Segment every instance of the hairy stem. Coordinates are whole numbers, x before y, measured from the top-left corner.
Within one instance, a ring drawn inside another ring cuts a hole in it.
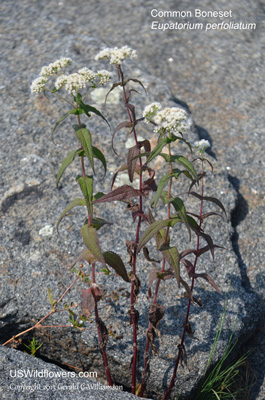
[[[140,397],[142,397],[145,387],[145,377],[146,375],[149,358],[149,341],[147,337],[146,340],[146,344],[144,356],[144,368],[142,376],[141,387],[139,394]],[[152,303],[152,306],[156,303],[160,284],[161,280],[159,277],[157,280],[154,296]],[[171,196],[172,183],[172,179],[171,177],[169,181],[168,194],[168,198],[172,197]],[[165,256],[163,256],[162,267],[160,272],[163,273],[165,268],[166,260]],[[171,215],[170,208],[170,204],[169,202],[167,207],[168,209],[168,219],[170,219]],[[168,226],[166,231],[165,242],[166,243],[168,238],[169,232],[169,226]],[[171,147],[169,142],[168,147],[169,153],[169,157],[171,157]],[[172,174],[173,170],[172,162],[170,162],[170,174]],[[152,331],[152,325],[149,321],[148,331]]]
[[[136,381],[137,359],[137,324],[135,314],[134,302],[135,304],[134,295],[134,284],[132,281],[131,288],[131,298],[130,296],[131,304],[130,309],[132,325],[133,325],[133,350],[132,373],[132,394],[135,394],[136,388]],[[135,245],[133,257],[133,275],[137,274],[136,273],[137,249],[137,243],[138,245],[142,219],[141,215],[143,212],[142,196],[139,196],[139,214],[137,227],[136,234]],[[117,65],[118,74],[122,84],[124,100],[125,105],[127,104],[126,91],[125,89],[123,73],[121,69],[120,65]],[[142,160],[140,156],[139,161],[140,169],[139,186],[139,190],[142,191]],[[133,119],[130,111],[128,107],[126,107],[129,119],[131,123],[133,123]],[[137,135],[134,127],[133,132],[135,141],[135,145],[138,145]]]
[[[86,176],[84,160],[84,158],[85,157],[81,156],[81,163],[82,175],[85,181]],[[88,208],[87,207],[88,215],[88,226],[91,226],[92,225],[92,221],[91,214]],[[80,115],[77,116],[78,120],[78,124],[80,129],[82,128],[81,122]],[[81,146],[81,149],[83,149],[83,146]]]
[[[174,369],[171,381],[167,390],[164,395],[163,400],[166,400],[172,389],[174,385],[175,380],[178,367],[184,347],[184,343],[187,329],[189,325],[189,319],[190,309],[192,300],[193,299],[189,298],[188,304],[184,326],[182,336],[181,343],[178,347],[178,355],[176,360]],[[203,160],[202,162],[202,169],[201,190],[201,195],[203,198],[204,191],[203,173],[204,171],[203,164]],[[198,255],[196,255],[194,263],[192,272],[195,273],[195,271],[198,259]],[[196,249],[198,253],[200,246],[200,237],[198,234],[197,239],[197,247]],[[200,203],[200,217],[202,217],[203,203],[203,199],[202,199]],[[193,276],[190,289],[192,294],[193,291],[195,278]],[[200,218],[199,229],[200,231],[202,223],[202,218]]]
[[[98,335],[98,338],[99,346],[102,356],[105,369],[105,371],[109,386],[113,386],[113,384],[109,368],[107,356],[105,348],[105,344],[104,344],[100,327],[100,321],[97,303],[95,300],[95,308],[94,306],[95,317]],[[92,283],[95,284],[95,263],[93,263],[92,266]]]

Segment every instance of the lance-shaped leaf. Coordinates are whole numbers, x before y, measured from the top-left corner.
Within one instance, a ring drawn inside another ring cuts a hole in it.
[[[128,108],[130,110],[133,122],[135,122],[136,118],[135,113],[135,107],[131,104],[127,103],[125,104],[126,108]]]
[[[147,229],[143,234],[139,241],[138,248],[138,254],[144,245],[159,231],[163,228],[167,226],[173,227],[176,223],[181,222],[181,219],[177,216],[174,218],[168,219],[160,221],[157,221],[150,225]]]
[[[169,246],[170,241],[169,234],[166,241],[166,233],[165,229],[162,229],[158,231],[156,235],[156,240],[157,250],[160,250],[161,246],[164,245]]]
[[[143,196],[143,195],[140,190],[135,189],[131,186],[127,185],[123,185],[123,186],[113,190],[107,194],[101,197],[100,199],[93,201],[93,203],[102,203],[106,202],[119,201],[128,200],[133,197],[139,196]]]
[[[111,88],[107,93],[105,97],[105,104],[106,104],[108,96],[111,92],[112,91],[117,87],[120,86],[122,86],[122,82],[117,82],[119,83],[114,83]]]
[[[95,218],[92,218],[91,222],[93,227],[97,230],[99,230],[102,226],[107,225],[112,225],[112,223],[105,220],[101,218],[97,218],[99,217]]]
[[[112,135],[112,148],[115,154],[118,155],[114,148],[114,138],[117,132],[122,129],[125,128],[131,128],[133,127],[133,123],[129,121],[124,121],[120,123],[119,123],[114,130],[113,134]]]
[[[160,155],[168,162],[175,162],[185,167],[187,171],[189,171],[196,181],[198,181],[198,177],[197,173],[192,164],[186,157],[179,155],[173,155],[169,156],[169,155],[165,153],[161,153]]]
[[[146,90],[143,84],[140,80],[134,78],[130,78],[124,82],[124,86],[125,85],[130,81],[134,81],[133,82],[139,83],[139,84],[144,90],[146,94]]]
[[[172,139],[165,137],[160,140],[154,149],[151,153],[146,161],[146,165],[152,161],[156,156],[160,155],[161,152],[164,146],[165,147],[168,143],[172,142]],[[146,155],[145,152],[144,155]]]
[[[170,204],[172,204],[182,221],[184,223],[188,230],[190,239],[191,239],[191,231],[188,219],[186,214],[186,210],[183,201],[179,198],[177,197],[171,200],[170,199]]]
[[[86,246],[96,258],[99,262],[101,262],[106,268],[106,265],[104,257],[101,251],[96,230],[93,226],[84,225],[81,229],[81,235]]]
[[[107,345],[108,341],[108,330],[105,324],[101,318],[99,316],[96,320],[96,324],[100,332],[101,339],[101,343],[100,341],[99,344],[100,351],[104,351]]]
[[[122,260],[119,255],[111,251],[108,251],[103,253],[104,258],[107,264],[114,269],[117,274],[121,276],[123,280],[127,282],[131,282],[126,270],[125,266]]]
[[[82,289],[81,306],[81,308],[84,314],[89,318],[94,309],[95,305],[95,301],[94,296],[92,292],[92,287],[91,287],[87,289]]]
[[[213,203],[219,206],[224,212],[227,217],[226,211],[224,206],[220,200],[214,197],[204,196],[202,196],[195,192],[190,192],[187,194],[190,194],[196,197],[202,201],[203,200],[205,200]]]
[[[57,176],[56,183],[56,187],[58,187],[59,182],[64,172],[67,167],[68,166],[73,162],[75,158],[77,153],[78,153],[78,150],[72,150],[63,161],[60,168],[58,173]]]
[[[152,268],[149,274],[148,287],[148,293],[149,299],[152,295],[151,290],[152,283],[157,279],[157,271],[154,267],[153,270]]]
[[[177,280],[178,286],[179,288],[180,286],[180,262],[179,255],[178,251],[176,247],[168,247],[167,249],[165,245],[164,247],[165,249],[162,250],[162,252],[168,263],[172,269]]]
[[[152,304],[149,311],[149,320],[153,327],[156,329],[162,319],[163,319],[164,315],[165,307],[157,303],[153,304]]]
[[[206,234],[199,229],[195,228],[191,226],[191,230],[192,228],[194,232],[195,232],[197,236],[199,236],[203,237],[206,241],[208,243],[213,260],[214,260],[214,247],[215,247],[213,243],[212,239],[210,235]]]
[[[69,111],[65,114],[55,123],[52,133],[53,133],[59,124],[70,115],[72,114],[77,115],[79,115],[85,112],[81,109],[77,108],[74,109],[73,109]]]
[[[194,279],[198,278],[202,278],[208,281],[215,289],[218,293],[222,294],[222,293],[213,280],[207,273],[194,273],[190,272],[189,275],[191,277],[196,278]]]
[[[177,179],[178,177],[183,171],[182,171],[178,169],[174,169],[171,174],[170,172],[169,172],[161,178],[158,185],[156,194],[150,206],[154,208],[155,211],[158,202],[160,198],[164,187],[170,179],[174,177]]]
[[[86,201],[86,205],[90,213],[90,214],[92,218],[93,212],[92,202],[93,194],[93,177],[91,176],[86,176],[85,178],[82,176],[80,176],[76,179],[79,184],[79,185],[84,196]]]
[[[151,145],[149,140],[145,139],[146,140],[140,141],[139,140],[138,144],[140,148],[143,147],[144,147],[145,151],[145,152],[150,153],[151,149]]]
[[[127,170],[127,164],[122,165],[118,170],[117,170],[113,176],[111,187],[111,189],[113,188],[116,178],[119,173],[124,171]]]
[[[210,212],[204,213],[201,217],[200,215],[189,212],[188,214],[192,215],[202,221],[210,216],[218,216],[222,218],[223,219],[224,219],[223,215],[219,214],[221,213],[214,212]]]
[[[134,146],[129,149],[127,157],[127,162],[128,174],[130,182],[133,182],[133,178],[137,163],[137,161],[134,157],[139,154],[140,154],[140,150],[138,146]]]
[[[56,225],[57,229],[61,221],[70,210],[76,206],[86,206],[86,202],[85,199],[80,198],[76,198],[67,206],[59,218]]]
[[[93,107],[89,105],[84,104],[82,100],[82,97],[80,93],[78,93],[76,97],[74,99],[79,106],[81,110],[83,110],[88,117],[90,117],[90,115],[89,113],[91,112],[101,117],[109,126],[110,127],[109,123],[106,118],[102,115],[100,111]]]
[[[86,155],[87,156],[89,160],[94,173],[95,173],[94,168],[93,151],[91,137],[90,131],[87,129],[83,128],[75,132],[78,139],[82,145]]]
[[[93,157],[98,159],[99,160],[100,160],[103,165],[104,169],[104,176],[105,176],[107,168],[106,160],[102,152],[101,151],[101,150],[94,146],[92,146]]]
[[[186,256],[190,254],[194,254],[195,256],[199,257],[206,252],[210,250],[210,248],[208,245],[204,247],[199,249],[200,250],[192,249],[187,249],[181,252],[180,255],[180,259],[181,259]],[[214,248],[219,248],[224,249],[224,247],[216,245],[214,245]]]
[[[93,254],[92,254],[87,248],[83,250],[79,256],[74,262],[71,266],[71,268],[70,269],[74,267],[75,266],[77,262],[86,260],[89,264],[92,264],[96,262],[97,260]]]

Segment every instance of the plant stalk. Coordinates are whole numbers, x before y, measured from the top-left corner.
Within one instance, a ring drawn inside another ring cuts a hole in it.
[[[130,309],[132,325],[133,325],[133,350],[132,373],[132,382],[131,387],[132,385],[131,391],[134,395],[136,391],[136,381],[137,359],[137,324],[135,316],[134,299],[134,284],[132,281],[131,288],[131,294],[130,298],[131,304]],[[132,264],[133,271],[133,275],[136,275],[137,248],[137,243],[138,245],[142,219],[141,215],[143,212],[142,196],[139,196],[139,214],[137,227],[136,234],[135,245],[133,257],[133,266]],[[124,77],[120,65],[117,66],[118,75],[121,81],[123,90],[124,101],[125,105],[127,103],[126,92],[124,82]],[[140,168],[139,185],[139,190],[142,191],[142,160],[140,156],[139,161]],[[129,119],[132,124],[133,120],[130,110],[126,107]],[[133,132],[135,141],[135,145],[138,145],[137,135],[134,127]]]
[[[140,398],[141,396],[142,398],[145,387],[145,376],[147,371],[147,367],[149,358],[148,354],[149,352],[149,341],[147,337],[146,339],[146,344],[144,356],[144,368],[142,376],[141,387],[139,394]],[[156,302],[157,300],[158,292],[161,280],[159,277],[157,280],[154,296],[152,303],[152,307]],[[171,177],[169,181],[168,194],[168,198],[172,197],[171,196],[172,182],[173,179]],[[162,267],[160,272],[163,273],[165,268],[166,260],[165,256],[163,256]],[[168,238],[169,232],[169,226],[168,225],[166,232],[165,241],[166,243]],[[170,203],[168,203],[168,219],[172,218],[171,217],[170,207]],[[170,174],[172,174],[173,170],[172,162],[170,160]],[[171,157],[171,147],[169,142],[168,147],[169,153],[169,157]],[[152,331],[152,325],[149,321],[148,331]]]
[[[189,298],[188,304],[184,326],[182,336],[181,343],[178,347],[178,355],[176,360],[174,369],[171,381],[167,390],[164,395],[163,400],[166,400],[172,389],[174,385],[176,377],[176,375],[179,363],[181,359],[182,352],[184,348],[184,344],[187,328],[188,328],[189,320],[190,309],[192,300],[193,299]],[[203,173],[204,170],[203,165],[203,160],[202,162],[202,169],[201,190],[201,196],[203,197],[204,192]],[[201,217],[202,217],[203,204],[203,200],[202,198],[200,205],[200,215],[199,230],[201,229],[202,221]],[[195,273],[195,271],[198,259],[198,255],[196,255],[194,263],[192,272]],[[198,234],[197,239],[197,247],[196,249],[198,253],[200,246],[200,237]],[[193,291],[195,279],[193,276],[190,289],[192,294]]]

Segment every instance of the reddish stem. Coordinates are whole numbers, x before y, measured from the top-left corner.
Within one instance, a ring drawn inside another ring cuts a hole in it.
[[[172,389],[173,388],[179,363],[181,358],[182,352],[184,347],[184,343],[189,321],[189,316],[191,304],[191,298],[189,298],[185,321],[182,336],[181,343],[178,347],[179,351],[178,350],[178,355],[176,360],[174,369],[171,381],[169,386],[162,400],[166,400]],[[204,190],[203,177],[203,160],[202,162],[202,169],[201,190],[201,196],[203,197]],[[197,265],[198,255],[196,255],[193,267],[193,271],[191,272],[195,273],[196,265]],[[200,209],[200,217],[203,217],[202,216],[203,204],[203,199],[201,200]],[[197,239],[197,253],[199,250],[200,241],[200,237],[198,234]],[[190,289],[192,294],[192,292],[194,287],[194,283],[195,279],[193,276]],[[199,229],[200,231],[202,223],[202,219],[200,218]]]
[[[141,387],[139,394],[140,397],[142,397],[145,387],[144,380],[146,373],[148,362],[149,345],[149,341],[147,337],[146,342],[146,344],[144,356],[144,368],[142,376]],[[153,306],[156,302],[160,284],[161,280],[162,279],[158,278],[156,285],[154,296],[152,303]],[[171,197],[172,179],[173,178],[170,178],[168,190],[168,198],[170,198]],[[162,267],[160,272],[163,273],[165,268],[166,259],[163,255]],[[169,226],[168,225],[166,232],[165,241],[166,243],[168,238],[169,232]],[[168,203],[168,219],[172,218],[171,217],[170,207],[170,203]],[[170,162],[170,173],[171,175],[173,171],[172,162]],[[169,151],[169,157],[171,157],[171,147],[169,143],[168,147]],[[148,331],[152,331],[152,324],[150,323],[149,322]]]
[[[137,358],[137,325],[135,316],[134,299],[134,284],[132,281],[131,288],[131,293],[130,300],[131,304],[130,308],[132,325],[133,325],[133,351],[132,372],[132,394],[135,394],[136,390],[136,380]],[[137,227],[136,234],[135,245],[133,259],[133,275],[137,274],[136,273],[137,249],[137,245],[139,241],[140,230],[142,219],[141,215],[143,211],[142,196],[139,196],[139,214]],[[117,65],[117,69],[119,77],[121,80],[123,90],[124,102],[126,105],[127,100],[123,74],[120,65]],[[140,156],[139,161],[140,169],[139,190],[142,191],[142,161]],[[133,123],[133,119],[130,111],[128,107],[126,107],[129,119],[131,123]],[[138,144],[137,135],[134,127],[133,132],[136,146]]]
[[[102,356],[105,369],[105,371],[109,386],[113,386],[113,384],[109,368],[108,364],[107,353],[106,355],[105,345],[103,341],[99,323],[99,315],[97,303],[95,300],[95,308],[94,306],[95,317],[98,335],[99,346]],[[91,273],[92,279],[92,283],[95,284],[95,263],[93,263],[92,266],[92,275]]]
[[[95,308],[94,306],[95,317],[98,335],[98,338],[99,346],[102,356],[105,369],[105,371],[109,386],[113,386],[112,380],[109,369],[107,356],[104,343],[103,342],[102,336],[99,323],[99,315],[98,310],[97,303],[95,300]],[[84,157],[81,157],[81,161],[82,175],[85,180],[86,176],[84,161]],[[92,266],[92,270],[91,274],[92,278],[92,283],[94,284],[96,283],[95,276],[95,263],[93,263]],[[90,211],[87,208],[88,214],[88,226],[92,226],[92,220]],[[80,130],[82,126],[81,123],[80,115],[78,115],[78,123]]]

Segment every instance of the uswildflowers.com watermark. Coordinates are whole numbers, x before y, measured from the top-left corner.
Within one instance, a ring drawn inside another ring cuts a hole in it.
[[[13,378],[45,378],[43,379],[52,378],[74,378],[78,377],[87,378],[97,378],[97,372],[95,371],[81,371],[77,373],[70,371],[52,371],[45,369],[38,370],[30,369],[13,369],[15,370],[10,370],[9,375]]]
[[[13,369],[9,371],[10,377],[14,380],[9,386],[10,391],[30,393],[34,392],[63,391],[75,391],[73,392],[82,391],[80,392],[89,391],[102,391],[107,390],[114,391],[123,390],[122,385],[115,385],[111,386],[102,384],[101,383],[87,382],[86,379],[76,382],[70,382],[63,383],[57,381],[63,378],[69,379],[84,378],[94,379],[97,378],[97,371],[81,371],[78,373],[71,371],[53,371],[46,369],[42,369],[38,370],[34,369]],[[35,383],[20,383],[20,379],[42,379],[42,381]],[[50,381],[54,379],[54,382]]]
[[[9,385],[9,389],[12,391],[28,393],[39,391],[45,392],[52,391],[52,392],[57,391],[75,391],[73,392],[82,391],[80,392],[97,390],[98,391],[104,391],[108,390],[113,391],[120,391],[124,388],[120,385],[115,385],[111,386],[105,385],[98,383],[82,383],[78,382],[78,383],[69,384],[65,384],[61,383],[41,385],[40,383],[36,383],[31,385],[27,384],[17,384],[13,383]]]

